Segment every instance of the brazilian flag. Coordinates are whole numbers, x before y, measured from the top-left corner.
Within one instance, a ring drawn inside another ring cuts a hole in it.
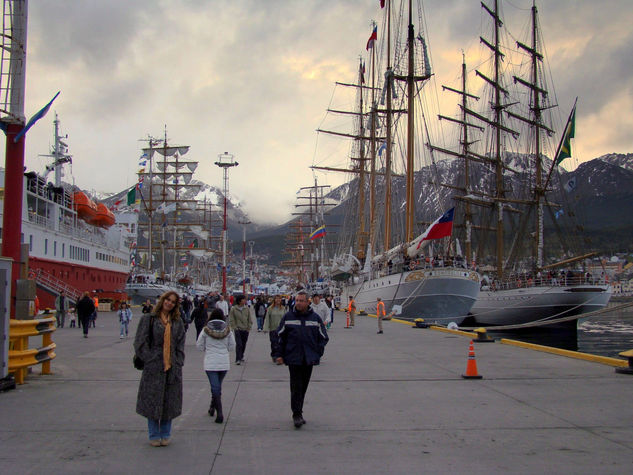
[[[569,158],[572,156],[571,151],[571,139],[575,137],[575,117],[576,107],[574,106],[570,115],[562,142],[555,160],[556,165],[559,165],[565,158]]]

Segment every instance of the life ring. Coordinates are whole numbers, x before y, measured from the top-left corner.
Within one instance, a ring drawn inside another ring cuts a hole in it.
[[[28,275],[28,279],[34,280],[36,277],[36,275],[34,271],[33,270],[29,270]]]

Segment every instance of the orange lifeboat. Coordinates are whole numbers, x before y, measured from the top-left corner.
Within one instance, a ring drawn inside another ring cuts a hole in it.
[[[85,193],[81,192],[75,192],[73,195],[73,206],[79,217],[86,222],[91,223],[95,218],[97,214],[97,208],[95,204]]]
[[[107,228],[111,226],[115,223],[115,218],[113,213],[108,209],[106,205],[102,203],[98,203],[96,206],[96,217],[92,220],[92,224],[100,227]]]

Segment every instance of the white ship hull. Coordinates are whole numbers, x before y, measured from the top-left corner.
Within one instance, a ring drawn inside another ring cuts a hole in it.
[[[480,286],[480,276],[475,272],[460,268],[448,268],[421,269],[377,278],[357,284],[344,287],[341,297],[341,305],[346,307],[349,295],[353,295],[357,310],[375,314],[377,297],[381,298],[385,304],[388,313],[394,305],[402,305],[402,312],[397,318],[413,319],[417,317],[436,320],[445,319],[454,319],[466,316],[477,298]]]
[[[586,284],[569,286],[541,286],[492,291],[481,291],[479,297],[470,312],[478,325],[515,325],[529,323],[542,320],[544,321],[576,315],[580,316],[585,313],[601,309],[606,306],[611,296],[612,291],[609,285]]]

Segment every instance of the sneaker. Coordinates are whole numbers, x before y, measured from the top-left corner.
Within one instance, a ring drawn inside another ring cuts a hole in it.
[[[237,365],[241,365],[241,360],[237,360],[235,364]]]
[[[378,331],[377,334],[383,334],[383,333],[382,329],[381,331]]]
[[[120,339],[123,339],[125,337],[122,335],[120,335]]]
[[[158,447],[161,446],[161,440],[159,439],[153,439],[155,440],[150,440],[150,445],[154,447]]]
[[[293,422],[296,429],[300,428],[303,424],[303,418],[300,416],[293,416]]]
[[[160,439],[160,445],[163,446],[168,446],[170,443],[170,438]]]

